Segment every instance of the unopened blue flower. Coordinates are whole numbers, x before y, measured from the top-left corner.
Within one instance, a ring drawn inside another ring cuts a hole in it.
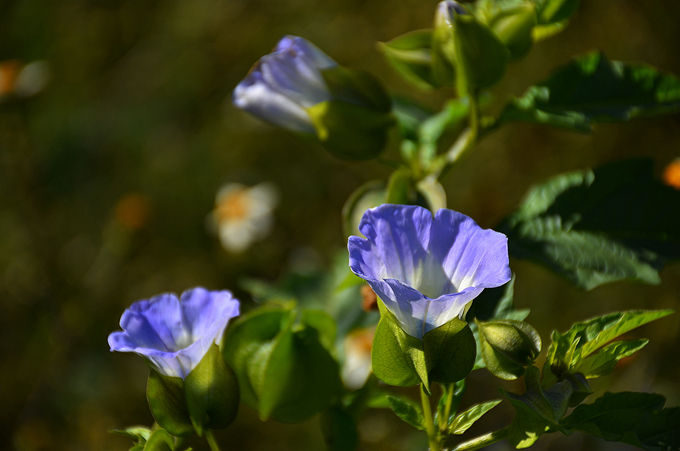
[[[322,70],[337,66],[337,63],[315,46],[303,38],[292,36],[285,36],[280,40],[272,53],[262,57],[246,77],[233,91],[232,100],[235,105],[267,121],[292,131],[312,134],[316,132],[306,109],[321,102],[331,100],[332,96],[322,76]]]
[[[463,318],[472,300],[486,288],[501,286],[511,279],[506,236],[497,232],[480,228],[474,220],[460,213],[442,208],[434,215],[423,207],[386,204],[366,211],[358,228],[366,239],[351,235],[348,243],[350,268],[358,276],[365,279],[391,312],[395,315],[404,331],[417,338],[455,318]]]
[[[174,293],[162,294],[147,300],[138,301],[123,313],[119,324],[124,332],[114,332],[109,335],[108,340],[111,351],[134,352],[147,359],[159,373],[169,376],[185,378],[200,361],[213,343],[219,343],[229,320],[239,315],[239,301],[228,291],[208,291],[203,288],[198,287],[183,292],[179,300]]]
[[[436,13],[435,13],[437,17],[441,17],[450,27],[453,24],[455,15],[464,15],[468,14],[467,10],[461,5],[457,2],[453,0],[445,0],[440,2],[437,6]]]

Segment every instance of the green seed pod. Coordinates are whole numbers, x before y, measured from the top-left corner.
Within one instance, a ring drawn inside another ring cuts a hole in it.
[[[478,322],[481,351],[486,367],[497,377],[507,380],[513,380],[524,374],[524,367],[531,365],[541,350],[541,340],[536,330],[529,324],[521,321],[511,320],[498,320],[487,322]]]

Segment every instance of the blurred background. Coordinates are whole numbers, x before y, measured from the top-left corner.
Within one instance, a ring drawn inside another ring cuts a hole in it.
[[[153,423],[144,394],[148,370],[138,356],[110,353],[106,339],[129,303],[166,291],[180,292],[194,286],[233,290],[247,307],[253,303],[243,280],[254,279],[275,282],[288,272],[321,271],[346,246],[339,213],[346,198],[364,181],[387,177],[391,168],[377,162],[350,163],[337,160],[318,146],[257,121],[231,105],[230,92],[259,57],[269,52],[284,33],[308,38],[342,65],[368,70],[383,80],[392,92],[409,95],[435,111],[450,93],[416,91],[398,77],[377,51],[375,43],[431,24],[436,1],[326,0],[0,0],[0,447],[19,450],[127,450],[130,440],[107,433],[107,429]],[[449,205],[489,228],[514,209],[530,186],[554,174],[636,156],[654,156],[658,173],[680,153],[680,114],[620,124],[599,125],[590,136],[528,124],[511,124],[489,136],[444,181]],[[490,111],[498,111],[510,94],[519,94],[574,55],[601,48],[611,60],[645,61],[680,75],[680,3],[676,0],[586,0],[565,32],[535,45],[527,57],[511,66],[504,82],[492,90],[495,100]],[[566,330],[572,322],[615,310],[638,308],[677,308],[680,301],[680,265],[666,267],[659,287],[620,283],[585,292],[533,263],[513,260],[516,306],[533,310],[528,319],[548,342],[551,329]],[[653,340],[632,362],[623,362],[612,375],[594,383],[595,390],[662,392],[670,405],[680,405],[677,350],[680,345],[680,314],[633,333]],[[216,196],[224,183],[262,184],[275,188],[277,203],[269,233],[241,251],[222,246],[213,224]],[[254,412],[243,405],[236,424],[216,435],[226,450],[324,449],[316,418],[296,426],[260,422]],[[359,426],[363,450],[413,451],[426,448],[425,440],[387,410],[368,413]],[[547,450],[630,449],[577,435],[567,438],[558,435],[542,438],[534,448]],[[497,381],[482,370],[472,374],[462,406],[499,397]],[[470,432],[470,436],[507,425],[513,412],[506,401]],[[384,157],[398,159],[394,142]],[[521,385],[502,383],[510,391],[522,392]]]

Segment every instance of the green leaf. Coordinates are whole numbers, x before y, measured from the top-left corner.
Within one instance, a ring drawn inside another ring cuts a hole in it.
[[[551,344],[548,350],[547,359],[551,366],[554,373],[558,376],[565,372],[575,372],[577,367],[583,363],[583,369],[589,368],[595,370],[594,364],[606,362],[609,356],[617,361],[627,353],[631,354],[642,347],[633,342],[626,345],[611,346],[602,356],[603,361],[596,358],[589,360],[587,364],[583,360],[611,341],[628,332],[647,323],[666,316],[674,312],[673,310],[648,311],[639,310],[613,313],[574,324],[570,330],[563,334],[553,331]],[[621,357],[616,357],[620,353]]]
[[[520,58],[528,52],[533,42],[532,33],[533,28],[536,24],[536,16],[535,5],[531,2],[526,1],[522,2],[516,2],[514,1],[509,4],[500,5],[496,2],[487,2],[487,4],[493,4],[494,7],[489,8],[485,11],[487,18],[486,23],[494,33],[506,47],[510,53],[510,58],[515,59]]]
[[[259,396],[259,408],[260,416],[263,421],[270,418],[280,421],[293,423],[303,421],[321,411],[339,396],[342,387],[338,364],[320,342],[318,331],[312,327],[296,326],[295,330],[291,328],[283,329],[274,342],[263,376],[262,386]]]
[[[432,89],[439,86],[433,74],[431,45],[432,41],[432,30],[416,30],[397,37],[386,43],[378,42],[378,48],[397,72],[401,75],[408,81],[417,87],[423,89]]]
[[[501,400],[495,400],[484,403],[475,405],[456,416],[451,425],[449,430],[450,434],[460,435],[465,432],[487,412],[501,402]]]
[[[597,169],[562,174],[534,187],[528,192],[518,210],[503,221],[497,229],[508,236],[510,254],[517,258],[527,258],[539,262],[583,288],[590,289],[605,283],[627,279],[653,284],[661,282],[658,273],[667,259],[680,259],[680,215],[676,214],[680,207],[680,192],[653,180],[653,162],[648,159],[634,159],[610,164]]]
[[[422,341],[405,333],[401,328],[393,314],[379,301],[379,305],[381,316],[375,333],[371,355],[373,372],[377,378],[390,385],[397,386],[412,386],[422,382],[429,389],[429,385]]]
[[[387,399],[393,412],[401,419],[415,428],[419,430],[424,430],[426,429],[422,408],[416,404],[408,400],[394,396],[388,395]]]
[[[186,437],[194,433],[194,429],[191,422],[188,411],[184,391],[184,382],[181,378],[162,375],[155,370],[151,370],[147,384],[147,397],[150,409],[156,423],[171,434],[180,437]]]
[[[567,409],[570,396],[573,390],[571,384],[566,380],[557,383],[545,390],[541,389],[539,368],[532,366],[527,369],[524,377],[525,381],[526,391],[524,395],[517,395],[500,390],[516,409],[517,414],[510,427],[509,438],[510,443],[518,449],[530,447],[543,433],[550,431],[559,430],[569,435],[569,431],[564,430],[558,423],[559,419],[563,416]]]
[[[107,432],[111,433],[124,436],[133,439],[138,440],[139,443],[143,443],[148,440],[152,432],[149,428],[142,426],[132,426],[124,429],[112,429]]]
[[[359,441],[356,425],[350,415],[343,409],[339,407],[332,407],[321,413],[320,422],[321,428],[328,451],[352,451],[357,448]]]
[[[339,367],[326,347],[332,340],[330,330],[321,334],[312,326],[327,327],[329,321],[321,315],[314,313],[301,314],[302,322],[295,324],[296,312],[292,310],[264,308],[254,311],[237,321],[225,336],[223,353],[227,362],[237,375],[243,400],[251,407],[257,410],[263,420],[270,418],[284,422],[297,422],[302,421],[323,410],[340,394],[342,386],[339,376]]]
[[[518,121],[525,121],[589,132],[593,122],[615,122],[626,121],[634,117],[673,113],[680,110],[680,80],[649,65],[609,61],[602,53],[594,52],[577,58],[567,65],[560,68],[546,80],[530,88],[521,98],[515,99],[509,104],[499,118],[499,122]]]
[[[284,322],[292,320],[292,314],[289,310],[278,308],[260,308],[238,318],[233,325],[225,333],[222,350],[225,360],[235,373],[238,379],[242,401],[252,408],[258,411],[259,395],[262,387],[263,377],[267,362],[276,337],[280,331]]]
[[[476,353],[476,345],[474,337],[467,323],[455,317],[450,321],[426,333],[423,337],[423,348],[429,380],[441,383],[452,383],[464,379],[470,372],[474,365]]]
[[[659,394],[623,392],[623,393],[607,393],[592,404],[578,406],[572,413],[561,422],[563,427],[573,430],[577,430],[597,436],[609,441],[616,441],[625,443],[651,451],[668,451],[680,449],[680,408],[663,408],[666,399]]]
[[[194,429],[200,437],[206,429],[220,429],[225,428],[237,418],[240,397],[239,392],[239,387],[236,376],[224,360],[217,345],[213,344],[199,363],[187,376],[184,383],[184,388],[188,410]]]
[[[580,0],[535,0],[537,17],[538,21],[538,26],[533,29],[533,36],[536,41],[547,38],[562,31],[568,23],[572,15],[577,11]]]
[[[446,193],[442,185],[432,175],[419,181],[416,185],[417,192],[423,196],[429,209],[435,214],[439,209],[447,208],[447,200]]]
[[[147,441],[143,449],[145,451],[174,451],[174,441],[172,435],[167,431],[163,429],[156,429],[151,435]]]
[[[306,309],[302,311],[301,319],[303,323],[311,327],[317,331],[320,344],[327,350],[329,354],[334,355],[336,351],[335,346],[337,327],[333,318],[325,312],[320,310]]]
[[[597,378],[609,374],[614,368],[619,360],[629,356],[646,346],[649,340],[642,339],[640,340],[632,340],[618,341],[604,347],[596,353],[580,361],[574,366],[573,371],[582,374],[587,378]]]

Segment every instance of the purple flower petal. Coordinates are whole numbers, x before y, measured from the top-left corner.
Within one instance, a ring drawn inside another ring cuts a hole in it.
[[[208,350],[213,342],[218,343],[230,319],[239,314],[239,301],[228,291],[208,291],[202,288],[196,288],[183,292],[179,301],[175,294],[164,294],[134,303],[122,316],[120,324],[124,332],[113,332],[108,339],[111,351],[134,352],[144,357],[161,373],[168,376],[185,378],[200,361]]]
[[[463,318],[470,303],[483,289],[502,285],[510,280],[510,274],[506,237],[498,232],[482,229],[470,218],[460,213],[445,209],[439,210],[433,218],[429,210],[416,206],[384,205],[365,212],[359,228],[367,239],[351,236],[348,243],[350,268],[357,275],[365,279],[389,309],[397,318],[406,332],[418,338],[456,317]]]
[[[232,100],[235,105],[271,123],[296,132],[314,133],[315,129],[306,111],[309,107],[332,98],[320,71],[337,65],[334,61],[311,43],[302,38],[294,36],[286,36],[279,41],[273,53],[263,56],[246,77],[234,90]]]

